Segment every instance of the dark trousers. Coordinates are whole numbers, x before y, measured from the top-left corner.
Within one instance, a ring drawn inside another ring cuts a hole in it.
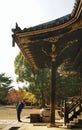
[[[19,122],[20,120],[20,114],[22,113],[17,111],[17,118]]]

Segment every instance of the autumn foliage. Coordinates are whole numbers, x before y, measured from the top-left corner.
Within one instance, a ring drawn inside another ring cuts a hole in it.
[[[26,91],[22,88],[19,87],[17,91],[16,89],[11,89],[8,94],[7,97],[7,99],[8,103],[12,104],[16,104],[20,101],[24,99],[27,101],[25,102],[31,102],[32,103],[36,102],[35,96],[31,93]]]

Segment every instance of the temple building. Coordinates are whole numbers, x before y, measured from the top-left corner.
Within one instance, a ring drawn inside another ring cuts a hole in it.
[[[50,123],[53,124],[55,123],[55,100],[55,95],[56,89],[55,91],[56,85],[56,80],[55,82],[56,72],[57,68],[66,60],[73,63],[75,68],[82,74],[82,0],[76,0],[74,6],[74,7],[71,13],[67,15],[49,22],[38,25],[33,27],[21,29],[18,25],[17,23],[15,29],[12,29],[13,33],[12,37],[13,39],[13,46],[15,46],[15,42],[17,44],[24,56],[29,64],[33,69],[37,69],[50,68],[51,70],[51,93],[50,98],[51,106],[50,117],[51,115]]]

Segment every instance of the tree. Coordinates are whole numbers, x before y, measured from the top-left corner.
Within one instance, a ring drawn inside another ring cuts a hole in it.
[[[33,70],[27,63],[24,57],[21,52],[20,52],[15,59],[14,66],[15,64],[15,72],[17,75],[17,81],[25,82],[29,82],[29,88],[28,90],[33,93],[36,97],[38,101],[42,101],[40,102],[42,107],[43,106],[45,105],[45,101],[48,102],[49,100],[49,95],[50,89],[49,91],[50,81],[50,72],[48,68],[40,70]]]
[[[50,70],[48,68],[39,70],[33,70],[27,63],[24,57],[21,52],[20,52],[16,58],[15,59],[15,63],[14,61],[15,67],[15,72],[17,75],[17,81],[25,82],[29,82],[28,91],[34,94],[36,98],[40,104],[41,106],[45,106],[45,103],[49,104],[50,98]],[[56,91],[58,103],[60,101],[58,100],[65,99],[67,97],[71,96],[75,96],[79,95],[80,91],[81,79],[79,75],[79,73],[74,70],[73,63],[67,62],[67,61],[63,63],[62,63],[60,67],[58,67],[56,77],[56,85],[57,91]]]
[[[4,76],[6,75],[3,73],[1,74],[0,75],[0,103],[5,104],[6,102],[6,97],[9,91],[12,87],[13,86],[10,86],[12,82],[11,77]]]
[[[67,63],[63,63],[59,68],[57,76],[57,96],[59,100],[63,99],[62,100],[69,98],[68,97],[76,96],[80,96],[81,82],[81,78],[79,73],[74,69],[73,64],[74,63],[65,62]]]
[[[19,87],[18,90],[16,90],[12,88],[8,93],[7,97],[8,103],[12,104],[16,104],[17,105],[19,101],[22,101],[23,99],[27,102],[35,103],[36,102],[36,98],[35,97],[32,93],[28,92],[24,89]]]
[[[16,104],[20,101],[22,101],[24,96],[24,93],[22,88],[21,90],[20,86],[18,90],[16,90],[13,88],[8,92],[7,99],[10,104],[14,104],[12,103]]]
[[[49,69],[44,69],[36,71],[35,71],[34,75],[34,79],[33,82],[30,82],[29,89],[29,91],[33,92],[36,96],[36,98],[37,98],[39,103],[41,107],[45,107],[45,104],[49,104],[50,102],[50,78]]]
[[[33,79],[34,71],[27,63],[24,57],[21,52],[16,56],[14,63],[15,69],[15,73],[17,76],[17,80],[16,78],[17,82],[22,81],[20,82],[24,82],[27,81],[25,82],[29,81],[28,82],[32,80]]]
[[[28,91],[24,91],[24,95],[23,100],[24,98],[26,102],[29,103],[30,102],[32,104],[36,104],[37,102],[37,98],[36,100],[35,95]]]

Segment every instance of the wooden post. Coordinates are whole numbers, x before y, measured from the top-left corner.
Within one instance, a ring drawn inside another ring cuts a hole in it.
[[[55,111],[56,97],[56,73],[55,62],[52,61],[51,70],[51,81],[50,94],[50,103],[51,107],[50,112],[50,122],[51,124],[55,124]]]
[[[64,109],[64,122],[65,126],[67,122],[68,124],[68,118],[67,105],[65,100]]]

